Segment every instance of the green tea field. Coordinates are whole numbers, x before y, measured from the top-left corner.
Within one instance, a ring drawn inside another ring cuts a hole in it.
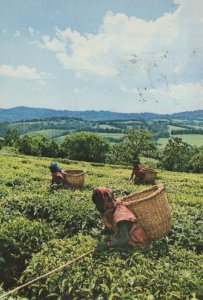
[[[49,186],[51,177],[48,167],[51,159],[1,153],[0,185],[0,281],[1,285],[0,298],[7,292],[74,259],[91,250],[99,242],[110,238],[102,233],[103,227],[100,216],[91,200],[92,189],[96,186],[100,186],[112,188],[117,198],[149,187],[149,185],[135,185],[128,181],[131,173],[130,168],[120,166],[72,161],[65,159],[56,160],[63,169],[82,169],[86,171],[84,189],[77,189],[51,190]],[[165,184],[167,197],[173,213],[172,228],[168,236],[153,242],[143,249],[112,249],[102,252],[95,252],[71,264],[65,268],[30,285],[3,299],[30,300],[125,300],[199,300],[203,298],[203,174],[176,173],[158,170],[158,177],[155,184]]]

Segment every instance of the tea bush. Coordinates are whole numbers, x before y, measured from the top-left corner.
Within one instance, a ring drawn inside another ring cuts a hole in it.
[[[4,281],[5,285],[10,285],[13,281],[25,267],[25,261],[31,257],[33,253],[38,252],[41,248],[42,244],[53,238],[54,234],[48,228],[45,224],[38,221],[31,222],[23,216],[19,216],[12,219],[12,218],[3,223],[0,228],[0,255],[1,259],[0,274],[0,280]]]
[[[64,159],[59,161],[63,169],[82,169],[86,171],[84,189],[50,190],[49,185],[51,178],[48,167],[50,163],[50,159],[8,154],[1,154],[0,189],[0,279],[3,290],[0,290],[0,294],[49,271],[91,250],[97,242],[105,240],[110,237],[102,235],[102,228],[101,219],[91,200],[92,188],[96,186],[111,187],[118,198],[149,187],[145,185],[134,185],[128,180],[131,173],[130,168],[119,166],[72,161]],[[18,299],[40,300],[44,299],[79,300],[119,300],[123,299],[134,300],[179,300],[202,299],[203,295],[202,285],[203,275],[203,207],[202,203],[203,191],[203,175],[158,170],[157,184],[164,183],[166,187],[166,193],[173,210],[173,220],[171,232],[164,239],[152,242],[146,249],[111,250],[92,254],[56,273],[43,279],[13,295],[10,299]]]
[[[80,262],[75,263],[62,271],[44,280],[41,284],[29,287],[26,294],[31,299],[44,299],[53,296],[58,299],[75,299],[136,299],[147,299],[150,295],[157,299],[183,299],[193,291],[201,291],[201,264],[197,256],[190,251],[172,246],[166,246],[164,241],[153,244],[144,251],[138,250],[118,251],[112,250],[86,257]],[[71,239],[57,240],[52,241],[45,246],[42,251],[36,254],[22,276],[23,281],[27,281],[51,269],[53,269],[82,254],[89,251],[95,242],[90,236],[79,235]],[[163,250],[168,247],[167,251]]]

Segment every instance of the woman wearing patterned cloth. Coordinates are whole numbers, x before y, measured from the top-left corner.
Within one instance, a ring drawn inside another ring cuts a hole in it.
[[[59,187],[63,187],[68,185],[68,183],[65,176],[65,172],[63,172],[61,168],[56,162],[52,162],[49,167],[52,177],[52,178],[50,186],[52,187],[56,186],[55,185]]]
[[[132,169],[132,173],[130,179],[131,181],[132,179],[134,183],[142,183],[144,181],[145,175],[145,169],[143,165],[141,164],[139,160],[135,160],[133,163]]]
[[[123,246],[143,247],[145,246],[148,240],[147,236],[143,228],[139,225],[135,216],[122,202],[115,200],[112,191],[107,188],[97,187],[93,189],[92,200],[96,206],[97,210],[100,212],[105,228],[111,230],[115,230],[118,234],[118,238],[108,242],[99,243],[97,246],[97,250],[101,251],[111,247],[120,248],[125,247]]]

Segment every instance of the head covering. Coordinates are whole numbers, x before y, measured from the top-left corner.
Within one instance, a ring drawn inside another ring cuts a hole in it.
[[[60,166],[58,166],[56,162],[51,162],[50,167],[49,165],[50,170],[52,173],[57,172],[61,172],[62,170]]]
[[[131,225],[128,230],[129,232],[128,243],[135,247],[142,247],[146,244],[147,240],[147,236],[143,228],[137,223],[137,219],[135,215],[120,201],[114,200],[113,193],[111,189],[99,187],[93,189],[92,199],[97,207],[98,203],[103,204],[102,220],[106,228],[111,230],[116,228],[117,223],[123,221],[127,221],[131,223]],[[110,203],[114,204],[111,208],[106,206]]]
[[[115,202],[113,193],[111,189],[102,187],[97,187],[93,189],[92,200],[96,206],[97,208],[100,212],[104,212],[106,210],[111,207],[113,207],[114,203]]]
[[[55,162],[51,162],[50,167],[51,168],[57,168],[57,163]]]
[[[134,163],[135,164],[140,164],[140,161],[139,160],[135,160]]]
[[[140,161],[138,160],[134,160],[133,165],[133,169],[137,169],[139,165],[141,165]]]

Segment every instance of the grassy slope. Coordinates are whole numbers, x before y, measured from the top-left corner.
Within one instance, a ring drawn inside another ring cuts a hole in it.
[[[185,134],[181,135],[174,135],[170,137],[177,137],[181,138],[184,142],[186,142],[191,145],[194,146],[199,146],[197,147],[203,146],[203,135],[195,134]],[[168,141],[168,138],[161,138],[158,140],[159,146],[160,148],[164,148],[166,145]]]
[[[203,175],[168,172],[159,170],[157,184],[162,183],[166,184],[166,193],[173,210],[173,227],[168,239],[164,239],[154,242],[144,251],[140,250],[110,251],[87,258],[80,263],[76,264],[44,281],[44,285],[37,284],[30,289],[22,291],[20,295],[27,295],[28,299],[45,299],[46,295],[56,293],[51,299],[60,299],[63,290],[69,291],[72,299],[111,299],[115,300],[132,299],[155,299],[159,300],[186,299],[191,296],[192,292],[201,293],[201,260],[203,256],[199,254],[203,250],[202,239],[202,219]],[[131,171],[123,167],[64,160],[58,161],[64,169],[73,168],[86,170],[84,190],[64,190],[50,191],[48,187],[50,179],[48,168],[51,159],[9,155],[1,154],[0,185],[1,183],[0,202],[2,228],[11,225],[9,236],[15,241],[14,231],[20,219],[14,214],[19,213],[25,220],[37,222],[47,226],[47,237],[37,239],[39,232],[35,230],[24,239],[22,229],[17,233],[17,247],[22,247],[21,253],[28,251],[26,267],[22,280],[27,281],[56,267],[75,257],[90,250],[98,240],[102,240],[100,218],[95,212],[91,199],[92,188],[96,186],[105,186],[113,189],[117,197],[145,188],[149,186],[136,186],[128,181]],[[27,246],[32,235],[36,238],[35,246],[31,248]],[[9,186],[9,182],[13,182],[13,186]],[[1,230],[0,235],[6,232]],[[34,253],[38,245],[39,249]]]
[[[169,128],[169,132],[171,132],[171,130],[182,130],[180,129],[185,130],[189,130],[182,127],[170,125],[167,127]]]
[[[27,132],[26,135],[33,136],[39,134],[40,134],[50,139],[54,137],[55,136],[59,136],[63,134],[66,130],[54,129],[44,129],[46,130],[31,131]]]
[[[8,126],[10,128],[14,129],[14,128],[26,130],[28,135],[41,134],[49,138],[53,138],[58,144],[62,143],[65,137],[62,134],[71,128],[83,130],[83,129],[88,123],[87,121],[71,120],[65,120],[47,120],[28,122],[10,123],[9,125],[1,124],[1,130],[4,131],[4,126]],[[183,141],[195,146],[203,146],[203,135],[191,134],[193,135],[176,135],[184,140]],[[37,124],[41,124],[42,128],[47,126],[47,122],[55,125],[55,126],[63,124],[67,125],[67,129],[49,129],[30,131],[30,126]],[[118,140],[124,135],[117,133],[97,133],[103,136],[109,138],[113,138]],[[158,141],[160,149],[163,149],[167,143],[168,138],[160,138]],[[173,130],[185,129],[181,126],[176,126],[168,125],[169,134]],[[99,124],[99,128],[117,128],[117,127],[109,125],[107,120],[107,124]],[[127,120],[119,123],[125,124],[132,123],[136,124],[141,122],[134,120],[135,121],[129,120],[131,121]],[[191,125],[192,127],[197,128],[203,128],[200,126],[195,126]],[[188,126],[188,120],[182,120],[183,125],[187,121]],[[180,123],[181,123],[181,120],[173,120]],[[148,123],[153,123],[153,121],[148,121]],[[175,138],[175,135],[171,136]]]
[[[114,138],[119,140],[123,135],[124,134],[116,133],[97,133],[97,134],[107,138]],[[61,144],[66,136],[60,136],[55,138],[54,137],[54,141],[60,144],[60,142]]]

